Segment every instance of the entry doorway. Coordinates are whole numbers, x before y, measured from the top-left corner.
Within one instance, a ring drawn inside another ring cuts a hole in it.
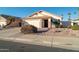
[[[19,24],[19,27],[23,26],[22,25],[21,21]]]
[[[48,27],[48,20],[44,20],[44,26],[45,28]]]

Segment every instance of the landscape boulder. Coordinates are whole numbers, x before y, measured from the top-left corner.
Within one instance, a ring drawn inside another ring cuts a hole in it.
[[[25,34],[30,33],[36,33],[37,32],[37,28],[35,26],[31,25],[26,25],[21,27],[21,32]]]

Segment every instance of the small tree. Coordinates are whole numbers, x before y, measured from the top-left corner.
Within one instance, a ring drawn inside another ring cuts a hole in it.
[[[8,17],[8,21],[10,21],[7,25],[11,24],[15,19],[14,17],[10,16]]]
[[[52,23],[55,24],[55,25],[57,29],[60,25],[60,20],[53,20]]]
[[[69,16],[68,20],[71,21],[71,13],[69,11],[68,16]]]

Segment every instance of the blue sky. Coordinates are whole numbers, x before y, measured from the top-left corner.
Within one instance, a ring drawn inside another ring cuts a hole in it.
[[[22,18],[31,14],[34,12],[36,12],[40,10],[43,10],[51,13],[56,14],[61,16],[62,13],[64,15],[64,19],[62,20],[68,20],[68,12],[71,12],[72,15],[71,16],[72,19],[78,18],[78,12],[77,7],[0,7],[0,14],[4,14],[11,15],[15,16],[22,17]],[[76,12],[76,14],[73,13]]]

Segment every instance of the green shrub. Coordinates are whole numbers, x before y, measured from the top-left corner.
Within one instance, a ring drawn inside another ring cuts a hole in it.
[[[71,26],[71,29],[74,30],[79,30],[79,25],[75,25]]]
[[[37,32],[37,28],[35,26],[29,25],[25,25],[27,26],[22,26],[21,31],[21,32],[25,34],[28,33],[36,33]]]
[[[61,27],[60,26],[60,20],[53,20],[52,22],[55,26],[57,28]]]

